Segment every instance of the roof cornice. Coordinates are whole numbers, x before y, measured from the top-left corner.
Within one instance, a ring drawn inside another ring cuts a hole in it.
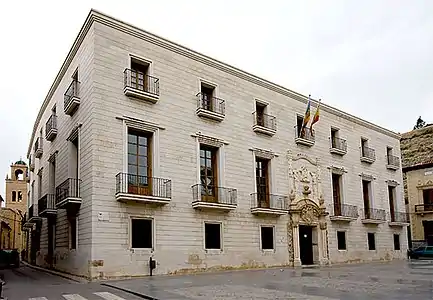
[[[168,50],[232,75],[245,80],[304,103],[307,103],[308,97],[259,77],[230,65],[222,62],[156,35],[148,32],[135,26],[100,12],[92,9],[87,16],[86,20],[73,44],[54,81],[42,105],[35,122],[27,154],[29,157],[34,136],[42,115],[52,96],[59,84],[86,35],[94,21],[112,28],[143,40]],[[394,132],[352,115],[344,112],[338,109],[322,103],[321,108],[322,110],[340,117],[360,125],[382,133],[391,137],[399,139],[401,135]],[[312,99],[313,104],[316,105],[319,101]]]

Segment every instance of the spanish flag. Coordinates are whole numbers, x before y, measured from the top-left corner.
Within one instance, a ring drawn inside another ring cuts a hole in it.
[[[310,96],[309,94],[307,107],[303,121],[302,129],[306,128],[307,125],[310,119],[310,112],[311,102],[311,98],[310,100],[311,94]]]
[[[314,136],[313,131],[313,124],[317,123],[319,120],[320,113],[320,109],[321,99],[319,99],[319,102],[315,113],[312,121],[310,127],[310,131]]]

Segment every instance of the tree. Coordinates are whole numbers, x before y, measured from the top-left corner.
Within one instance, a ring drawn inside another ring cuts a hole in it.
[[[416,130],[414,129],[419,129],[425,127],[425,121],[422,120],[421,115],[417,120],[416,124],[413,129]]]

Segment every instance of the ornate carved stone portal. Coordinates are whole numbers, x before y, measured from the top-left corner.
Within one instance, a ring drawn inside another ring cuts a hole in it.
[[[288,244],[290,257],[289,260],[295,266],[299,266],[302,264],[301,257],[306,255],[300,251],[308,252],[311,251],[313,256],[312,263],[317,264],[328,264],[328,258],[327,222],[325,218],[327,214],[325,204],[321,183],[321,171],[318,158],[314,159],[304,154],[293,155],[290,150],[287,153],[290,203],[289,207],[290,219],[288,226],[288,235],[291,239]],[[309,227],[309,232],[312,232],[312,237],[305,237],[313,240],[310,244],[306,244],[302,241],[305,236],[300,237],[299,226]]]

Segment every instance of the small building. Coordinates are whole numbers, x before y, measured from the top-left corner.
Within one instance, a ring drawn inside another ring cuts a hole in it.
[[[421,243],[426,243],[433,246],[433,125],[427,125],[426,127],[408,132],[403,134],[401,140],[402,163],[405,187],[405,202],[407,207],[407,211],[410,212],[410,241],[414,247]]]

